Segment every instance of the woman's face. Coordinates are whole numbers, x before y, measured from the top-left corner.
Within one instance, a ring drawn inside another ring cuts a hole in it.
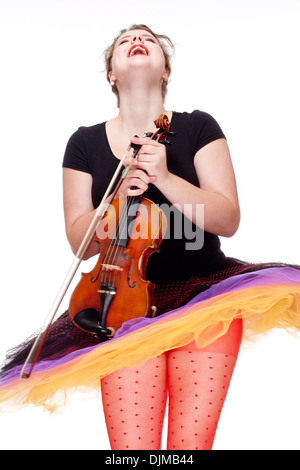
[[[130,76],[129,72],[132,71],[143,70],[155,76],[159,75],[159,79],[167,79],[169,74],[166,68],[164,54],[156,38],[148,32],[144,30],[132,30],[124,33],[120,36],[115,45],[112,60],[112,67],[111,76],[114,76],[119,82],[123,77]]]

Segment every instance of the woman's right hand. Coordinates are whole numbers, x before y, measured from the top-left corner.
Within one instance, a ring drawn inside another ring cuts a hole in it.
[[[136,168],[137,161],[131,157],[130,157],[125,160],[124,166],[132,165],[128,172],[121,185],[117,194],[119,196],[135,196],[143,194],[148,188],[149,184],[155,182],[155,177],[149,177],[147,173],[143,170]]]

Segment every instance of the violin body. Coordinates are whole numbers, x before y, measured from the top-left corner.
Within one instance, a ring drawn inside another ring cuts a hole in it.
[[[109,340],[124,322],[142,316],[151,317],[155,315],[156,309],[153,303],[153,290],[155,286],[145,279],[146,265],[150,255],[158,249],[167,229],[166,216],[158,206],[151,201],[140,196],[128,198],[124,196],[114,199],[106,213],[97,231],[95,239],[100,244],[100,254],[94,269],[89,273],[83,273],[81,279],[70,298],[69,315],[77,327],[98,337]]]

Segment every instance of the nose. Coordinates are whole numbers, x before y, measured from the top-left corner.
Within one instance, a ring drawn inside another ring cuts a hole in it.
[[[139,35],[134,35],[132,39],[132,43],[137,42],[138,42],[142,43],[143,41],[141,36]]]

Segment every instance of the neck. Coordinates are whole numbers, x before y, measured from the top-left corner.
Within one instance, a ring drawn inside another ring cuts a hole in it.
[[[155,129],[154,120],[158,118],[162,114],[166,114],[160,90],[154,89],[146,90],[143,86],[139,87],[135,85],[133,88],[128,90],[128,88],[124,94],[120,89],[120,105],[118,118],[119,123],[127,134],[132,136],[137,135],[141,137],[145,132],[153,132]]]

